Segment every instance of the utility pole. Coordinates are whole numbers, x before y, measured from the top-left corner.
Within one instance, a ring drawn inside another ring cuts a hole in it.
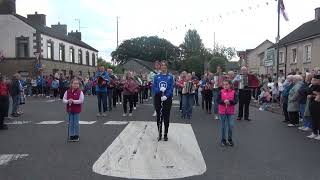
[[[280,43],[279,45],[280,37],[280,6],[281,0],[278,0],[278,8],[277,6],[278,10],[278,29],[276,41],[278,42],[276,42],[277,44],[277,56],[276,63],[277,79],[279,78],[279,63],[280,47]]]
[[[81,26],[80,19],[76,19],[74,20],[78,22],[78,29],[80,33],[81,31]]]
[[[119,43],[118,45],[119,41],[119,30],[118,23],[119,25],[118,21],[119,17],[118,16],[116,17],[117,21],[116,24],[117,22],[117,49],[118,47]]]

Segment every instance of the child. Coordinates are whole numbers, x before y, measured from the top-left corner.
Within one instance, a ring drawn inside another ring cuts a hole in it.
[[[219,105],[218,107],[220,119],[222,124],[221,129],[222,127],[222,136],[221,140],[222,146],[234,146],[234,144],[232,138],[233,117],[235,113],[235,106],[238,102],[238,98],[237,94],[235,90],[231,89],[231,81],[224,81],[223,84],[223,88],[219,93],[217,99],[217,101]],[[226,129],[228,129],[228,141],[226,141]]]
[[[271,97],[272,97],[271,95],[268,87],[263,87],[260,95],[259,96],[259,102],[262,106],[258,109],[261,111],[267,110],[270,106]]]
[[[81,111],[81,104],[82,106],[84,100],[84,96],[83,92],[79,89],[80,83],[78,79],[73,79],[71,82],[71,87],[64,93],[63,102],[64,104],[68,104],[66,106],[66,111],[67,111],[69,115],[68,128],[68,140],[74,142],[79,141],[79,115]]]
[[[124,117],[127,116],[127,104],[129,101],[129,116],[132,116],[133,105],[135,100],[135,94],[138,92],[139,88],[138,84],[137,83],[133,78],[133,76],[131,72],[128,72],[126,76],[126,80],[124,81],[123,98],[123,105],[124,113],[123,115]]]

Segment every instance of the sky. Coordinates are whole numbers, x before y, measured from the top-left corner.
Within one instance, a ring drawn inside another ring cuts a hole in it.
[[[95,48],[99,50],[99,55],[109,62],[111,59],[110,53],[116,49],[117,43],[117,34],[116,17],[119,17],[119,44],[125,40],[141,36],[158,36],[166,39],[178,46],[183,42],[185,34],[188,29],[196,29],[200,35],[206,48],[213,48],[215,43],[229,47],[233,47],[237,50],[253,49],[267,39],[274,42],[277,35],[277,1],[273,0],[16,0],[17,6],[17,13],[24,16],[36,12],[47,15],[47,27],[59,22],[68,25],[68,31],[80,29],[78,23],[75,19],[80,19],[81,24],[82,40]],[[281,16],[281,29],[280,37],[283,37],[304,23],[314,19],[314,9],[320,6],[320,0],[283,0],[289,17],[289,21],[285,21]]]

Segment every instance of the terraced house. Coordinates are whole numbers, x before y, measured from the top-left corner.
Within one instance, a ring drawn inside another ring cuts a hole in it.
[[[46,15],[37,13],[28,15],[26,17],[16,14],[16,8],[15,0],[2,0],[0,4],[0,52],[3,58],[0,63],[0,72],[7,75],[11,75],[14,73],[19,72],[26,76],[30,76],[39,74],[39,69],[42,69],[44,75],[59,73],[68,76],[80,75],[85,76],[92,76],[96,70],[98,53],[99,51],[82,41],[81,36],[81,32],[75,31],[67,32],[67,25],[59,23],[50,27],[46,27]]]

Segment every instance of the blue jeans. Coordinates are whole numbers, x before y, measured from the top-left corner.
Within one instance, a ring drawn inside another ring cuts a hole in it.
[[[300,104],[299,109],[300,116],[303,120],[304,124],[304,127],[312,128],[312,121],[311,117],[308,117],[304,116],[305,108],[306,108],[306,104]]]
[[[18,109],[19,104],[20,102],[19,103],[20,97],[20,95],[15,95],[17,96],[12,96],[12,114],[16,114]]]
[[[69,137],[74,136],[79,136],[79,123],[80,117],[79,115],[81,114],[77,113],[69,113],[69,120],[68,133]]]
[[[192,117],[192,110],[194,102],[194,94],[186,94],[182,95],[182,117],[185,118],[187,117],[190,118]]]
[[[213,99],[212,97],[214,105],[213,106],[213,110],[214,114],[218,115],[218,105],[217,98],[220,91],[219,89],[214,89],[213,92]]]
[[[103,108],[103,112],[105,112],[107,111],[107,92],[97,92],[98,103],[99,113],[100,113],[102,112],[101,105],[102,103]]]
[[[222,125],[221,126],[222,131],[220,132],[222,133],[221,140],[226,140],[226,131],[228,131],[228,139],[231,140],[232,140],[232,131],[234,122],[233,119],[233,115],[220,115],[220,120]]]

